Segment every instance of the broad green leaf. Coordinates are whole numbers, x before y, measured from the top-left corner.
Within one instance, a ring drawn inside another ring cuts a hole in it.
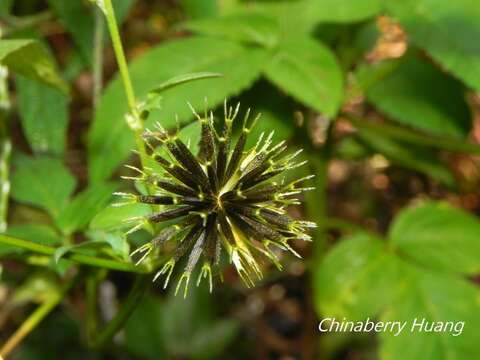
[[[413,268],[405,264],[403,268],[403,288],[402,293],[381,316],[380,321],[407,321],[406,329],[396,337],[386,333],[381,333],[380,358],[393,360],[414,359],[432,360],[453,359],[473,359],[477,357],[480,350],[480,345],[478,341],[478,330],[480,326],[480,292],[478,287],[461,279],[442,273],[437,274],[426,271],[421,268]],[[425,321],[432,322],[453,322],[455,327],[453,331],[433,332],[424,332],[418,331],[418,326],[411,331],[415,319],[419,322]],[[455,325],[459,322],[464,322],[462,330],[462,324]]]
[[[76,180],[62,163],[60,160],[46,157],[40,157],[32,158],[21,156],[14,164],[16,169],[13,174],[11,194],[12,198],[20,202],[32,205],[46,210],[53,218],[57,218],[66,205],[70,196],[74,190],[76,185]]]
[[[14,40],[0,40],[0,62],[8,67],[11,71],[58,88],[64,92],[68,92],[68,86],[57,72],[55,64],[49,53],[43,44],[35,40],[27,39],[16,39]]]
[[[268,55],[267,51],[257,48],[247,47],[224,40],[196,36],[157,46],[132,63],[130,67],[132,80],[139,100],[144,98],[149,91],[160,83],[180,74],[207,71],[225,74],[220,78],[210,79],[184,84],[163,92],[162,109],[151,114],[147,126],[151,126],[157,120],[166,128],[174,126],[176,113],[181,121],[189,120],[193,115],[186,103],[190,101],[194,107],[203,110],[205,97],[207,97],[209,106],[213,107],[223,102],[225,98],[235,95],[252,84],[258,77]],[[120,163],[129,155],[134,143],[133,136],[124,119],[124,115],[128,110],[124,92],[120,79],[117,77],[107,88],[101,99],[89,136],[89,170],[90,179],[95,182],[108,178]]]
[[[474,275],[480,273],[480,243],[479,239],[480,229],[480,221],[474,216],[446,204],[438,203],[426,203],[416,207],[408,208],[397,215],[390,231],[389,236],[393,244],[404,254],[427,267],[445,269],[451,271]]]
[[[66,140],[66,134],[68,123],[68,99],[65,94],[56,89],[43,84],[21,76],[16,77],[17,102],[20,118],[25,135],[30,145],[34,152],[39,153],[62,154],[65,148]]]
[[[111,231],[124,229],[132,225],[128,223],[128,219],[150,215],[152,211],[149,205],[137,203],[125,205],[116,207],[117,206],[108,205],[95,216],[92,220],[89,227],[92,230],[98,230]]]
[[[471,126],[471,116],[462,85],[458,82],[443,73],[432,65],[424,61],[410,57],[400,63],[396,69],[368,88],[366,92],[367,98],[379,109],[400,123],[437,135],[442,135],[463,138],[468,134]],[[359,77],[368,77],[371,72],[376,72],[376,69],[364,68],[360,70]]]
[[[422,231],[426,233],[428,228],[432,233],[439,234],[434,225],[440,226],[441,221],[448,223],[447,214],[440,215],[437,221],[432,213],[438,210],[459,212],[452,215],[451,224],[464,214],[443,205],[427,204],[422,207],[405,210],[393,224],[388,242],[383,242],[371,235],[359,234],[341,242],[328,254],[315,274],[315,302],[320,313],[326,317],[344,318],[349,321],[375,317],[380,321],[406,321],[406,328],[396,336],[393,332],[380,332],[380,359],[468,359],[475,358],[480,350],[477,333],[480,326],[480,289],[472,283],[455,273],[451,267],[431,267],[428,263],[433,257],[427,258],[425,262],[418,262],[423,252],[416,250],[415,258],[405,251],[398,240],[405,233],[410,234],[411,244],[417,243],[416,234],[420,234],[417,242],[422,243]],[[418,331],[418,327],[412,331],[413,322],[424,320],[430,322],[465,322],[461,334],[457,330],[432,332]],[[465,257],[470,250],[470,246],[463,243],[456,245],[456,252],[464,251]],[[459,219],[459,228],[471,226],[470,220]],[[461,267],[461,260],[455,257],[451,260]],[[421,229],[415,224],[427,224],[432,225]],[[443,249],[446,255],[449,249]],[[435,246],[433,240],[430,245]]]
[[[290,38],[280,44],[277,52],[266,66],[265,71],[267,78],[286,92],[298,100],[327,116],[334,116],[337,112],[342,99],[342,72],[338,65],[334,55],[330,50],[321,44],[311,39],[301,37],[297,39]]]
[[[359,129],[359,136],[363,142],[371,149],[384,155],[394,163],[403,167],[415,170],[425,174],[449,187],[454,188],[456,184],[455,178],[448,168],[440,162],[435,153],[426,148],[402,143],[389,138],[380,133],[365,129]]]
[[[381,11],[382,0],[306,0],[309,16],[316,23],[324,22],[335,23],[348,23],[361,21],[373,17]]]
[[[78,194],[64,209],[56,222],[58,226],[65,234],[69,235],[74,232],[85,228],[93,217],[101,210],[102,210],[111,198],[113,193],[117,187],[117,184],[100,184],[90,187]]]
[[[346,316],[349,320],[358,321],[370,316],[374,316],[384,308],[391,301],[397,290],[398,285],[396,281],[398,266],[396,259],[386,251],[386,245],[376,238],[368,234],[357,234],[348,239],[344,240],[330,252],[321,266],[315,273],[314,287],[317,309],[318,313],[339,317]]]
[[[231,14],[221,17],[187,22],[182,26],[193,32],[206,35],[216,36],[237,41],[252,43],[268,47],[275,46],[279,38],[279,26],[274,17],[258,13],[250,13],[240,12],[242,13]]]
[[[426,50],[443,68],[452,73],[474,89],[480,90],[480,41],[480,7],[477,0],[392,0],[385,2],[386,9],[397,19],[405,29],[410,41]]]

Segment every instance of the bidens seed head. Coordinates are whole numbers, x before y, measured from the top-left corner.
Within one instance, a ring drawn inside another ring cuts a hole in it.
[[[143,181],[156,191],[151,195],[119,194],[127,200],[123,203],[136,202],[162,206],[162,210],[142,219],[129,232],[139,229],[147,222],[154,223],[164,222],[169,223],[152,240],[131,253],[141,255],[137,263],[142,262],[152,251],[168,242],[175,242],[169,259],[157,273],[155,279],[164,274],[166,287],[175,267],[182,258],[186,258],[186,264],[177,286],[176,293],[184,283],[186,295],[191,275],[198,262],[202,261],[197,284],[203,279],[208,280],[211,292],[212,286],[212,268],[218,267],[222,254],[226,253],[246,285],[252,287],[255,278],[262,279],[262,274],[257,258],[263,256],[269,259],[281,270],[281,265],[273,248],[287,250],[298,256],[288,243],[294,239],[310,240],[310,236],[306,234],[306,228],[315,227],[314,223],[292,219],[286,212],[286,206],[299,203],[296,196],[302,192],[311,189],[299,186],[302,181],[312,177],[310,176],[286,183],[278,178],[283,172],[305,164],[294,160],[300,152],[285,154],[286,146],[284,142],[272,145],[273,132],[266,137],[262,134],[253,148],[246,149],[247,137],[258,116],[249,124],[249,109],[244,117],[241,133],[235,143],[232,142],[232,125],[239,112],[239,105],[234,109],[226,106],[222,131],[216,132],[212,113],[201,117],[192,109],[201,125],[201,135],[198,154],[194,155],[186,144],[175,135],[168,134],[160,125],[155,132],[147,131],[143,137],[152,151],[150,155],[164,170],[165,174],[158,174],[149,169],[137,170],[141,175],[132,179]],[[167,155],[161,155],[152,144],[155,140],[165,147]]]

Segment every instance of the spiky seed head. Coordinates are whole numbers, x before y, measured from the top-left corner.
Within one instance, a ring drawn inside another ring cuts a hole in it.
[[[246,286],[253,286],[255,278],[262,279],[258,257],[263,255],[281,269],[281,265],[273,248],[287,250],[298,256],[289,244],[292,239],[311,240],[306,231],[316,224],[292,219],[285,210],[288,205],[299,203],[297,197],[301,192],[312,189],[299,186],[307,177],[287,183],[277,180],[281,173],[304,164],[295,162],[295,158],[299,153],[285,154],[286,147],[283,142],[272,146],[273,133],[261,136],[254,147],[246,149],[247,137],[258,118],[249,121],[250,108],[243,119],[242,131],[234,145],[232,139],[232,124],[239,114],[239,106],[228,108],[225,102],[224,119],[220,132],[216,130],[212,113],[207,113],[202,117],[192,110],[200,123],[201,129],[198,154],[194,155],[186,144],[175,135],[171,135],[159,125],[157,131],[145,131],[144,138],[152,151],[150,155],[164,170],[165,174],[159,174],[151,169],[134,169],[138,176],[130,178],[148,183],[150,189],[155,189],[155,193],[148,195],[117,193],[124,199],[120,204],[136,202],[161,206],[161,210],[146,217],[134,220],[133,232],[147,222],[154,223],[169,222],[150,242],[131,253],[141,255],[137,263],[141,262],[155,249],[170,241],[175,244],[168,260],[155,276],[155,281],[160,275],[165,275],[164,288],[168,284],[174,268],[182,258],[186,258],[186,264],[177,286],[176,293],[184,283],[184,295],[186,295],[191,276],[198,262],[202,262],[197,284],[203,279],[207,280],[211,291],[212,287],[212,270],[218,268],[221,256],[226,253]],[[167,149],[167,156],[161,155],[150,142],[156,141]]]

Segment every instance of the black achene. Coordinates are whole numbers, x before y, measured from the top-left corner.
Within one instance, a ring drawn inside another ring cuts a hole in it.
[[[261,280],[262,274],[256,259],[258,255],[267,257],[281,270],[281,265],[272,247],[290,251],[298,256],[290,246],[289,241],[293,239],[311,240],[305,230],[316,225],[310,222],[295,220],[286,214],[286,206],[299,203],[295,196],[310,188],[300,188],[299,183],[311,176],[287,183],[277,180],[284,171],[303,165],[294,161],[300,151],[289,155],[285,154],[286,146],[284,141],[272,146],[272,133],[266,137],[262,134],[254,147],[246,150],[247,136],[259,117],[257,116],[249,127],[249,109],[244,117],[241,133],[236,142],[232,144],[232,125],[238,114],[239,106],[234,109],[226,106],[222,131],[216,132],[212,113],[202,117],[193,112],[201,124],[201,135],[198,155],[194,155],[187,146],[175,135],[169,135],[160,125],[157,132],[146,131],[144,138],[152,151],[150,155],[164,170],[165,174],[157,174],[149,169],[138,170],[141,175],[132,179],[145,181],[154,192],[150,195],[139,195],[120,193],[128,202],[138,202],[163,206],[162,210],[140,221],[131,231],[138,229],[147,221],[151,223],[169,222],[155,238],[132,253],[142,254],[139,264],[155,249],[170,241],[177,242],[169,259],[155,276],[166,275],[166,287],[174,267],[181,258],[186,257],[186,266],[177,286],[177,292],[184,280],[186,295],[191,275],[201,257],[203,262],[197,284],[204,278],[208,279],[211,291],[212,287],[212,267],[218,266],[223,250],[227,253],[236,270],[247,286],[252,286],[254,276]],[[167,149],[163,156],[151,145],[152,140],[158,142]]]

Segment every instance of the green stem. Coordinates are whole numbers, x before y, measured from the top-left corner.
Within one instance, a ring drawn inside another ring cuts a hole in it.
[[[58,294],[54,295],[37,308],[22,324],[7,341],[0,350],[0,358],[6,358],[19,344],[29,333],[33,331],[38,324],[57,306],[76,282],[79,276],[76,276],[62,287]]]
[[[152,278],[151,276],[137,276],[129,294],[116,315],[96,336],[89,336],[90,346],[94,348],[99,348],[108,343],[123,326],[139,303],[146,291],[150,286]]]
[[[148,273],[149,271],[145,267],[139,266],[135,266],[129,263],[125,263],[109,259],[100,258],[92,256],[73,253],[68,253],[63,258],[79,263],[91,266],[104,268],[112,270],[139,273]],[[36,243],[26,240],[15,238],[4,234],[0,234],[0,243],[24,249],[45,255],[52,256],[56,253],[56,248],[49,246]]]
[[[8,205],[10,190],[9,170],[10,166],[11,144],[7,123],[8,117],[8,112],[10,108],[10,103],[8,89],[8,84],[7,80],[8,76],[8,71],[6,67],[0,65],[0,232],[4,232],[7,228]]]
[[[143,128],[143,124],[140,118],[137,107],[133,86],[131,81],[127,63],[116,20],[114,9],[111,0],[103,0],[104,8],[108,26],[115,54],[123,83],[124,88],[129,106],[132,119],[128,121],[130,128],[134,131],[136,144],[139,154],[142,166],[145,167],[148,159],[144,142],[142,138]]]
[[[382,123],[378,123],[346,115],[346,117],[356,128],[370,130],[380,135],[422,146],[429,146],[449,151],[464,153],[475,155],[480,155],[480,145],[470,143],[466,141],[453,139],[431,135],[426,135],[395,125]]]

